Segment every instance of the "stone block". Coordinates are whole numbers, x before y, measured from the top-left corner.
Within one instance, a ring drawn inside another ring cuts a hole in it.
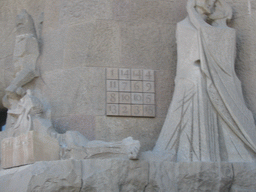
[[[159,23],[172,23],[176,20],[173,13],[176,13],[175,6],[175,1],[163,0],[159,1],[157,0],[135,0],[137,1],[129,0],[114,0],[113,10],[114,18],[114,19],[118,20],[129,21],[133,20],[142,22],[149,21]]]
[[[120,49],[121,51],[120,42],[120,35],[119,24],[117,21],[109,20],[97,20],[93,29],[91,36],[89,48],[88,57],[89,66],[115,67],[119,67],[120,65]],[[104,0],[104,2],[110,1],[108,0]]]
[[[255,163],[215,163],[211,162],[177,163],[171,162],[167,160],[160,162],[158,157],[154,160],[142,158],[142,160],[132,161],[114,158],[110,159],[96,159],[74,160],[65,160],[45,162],[38,162],[31,165],[0,171],[0,180],[1,192],[18,191],[70,191],[74,192],[85,191],[118,191],[122,192],[133,191],[140,191],[151,192],[156,191],[167,192],[190,191],[205,191],[218,192],[222,191],[239,192],[254,192],[256,188],[255,185]],[[249,177],[241,177],[235,173],[240,166],[240,173],[244,172]],[[249,176],[253,176],[251,179]]]
[[[45,96],[49,102],[52,108],[52,118],[62,117],[75,114],[92,115],[105,115],[105,104],[106,100],[105,87],[105,68],[87,67],[82,68],[77,66],[76,68],[65,70],[60,70],[42,75],[44,82],[38,89],[41,89]]]
[[[78,131],[88,139],[90,140],[94,140],[95,138],[95,132],[94,134],[95,128],[95,116],[89,115],[80,114],[76,114],[74,115],[70,115],[53,119],[52,122],[56,131],[60,133],[64,133],[67,131]]]
[[[175,58],[176,60],[175,39],[175,25],[170,24],[147,22],[128,21],[130,22],[120,22],[121,49],[120,62],[122,66],[137,69],[139,68],[144,69],[150,69],[155,70],[166,69],[170,68],[170,63],[172,65],[176,65]]]
[[[8,138],[2,139],[1,150],[2,168],[9,168],[34,163],[38,161],[46,161],[59,160],[59,144],[57,140],[47,135],[42,135],[37,132],[31,131],[27,134],[23,134],[17,137]]]
[[[231,190],[231,192],[241,192],[245,191],[252,192],[256,190],[256,183],[254,182],[256,178],[256,164],[254,163],[240,163],[236,162],[238,163],[233,163],[233,169],[234,179],[233,184]]]
[[[81,173],[82,175],[81,162],[79,161],[70,160],[64,161],[58,161],[38,162],[34,164],[1,171],[0,176],[0,180],[1,192],[18,191],[26,192],[33,191],[42,191],[46,192],[61,191],[66,191],[79,192],[82,184]]]
[[[92,37],[95,26],[95,24],[93,23],[84,23],[86,24],[81,24],[69,26],[67,30],[68,31],[66,36],[65,37],[66,40],[62,39],[64,41],[66,41],[65,45],[64,66],[65,70],[70,68],[83,66],[89,63],[88,59],[89,53],[89,48],[92,41]]]
[[[135,191],[139,192],[143,191],[148,183],[148,178],[149,164],[145,161],[126,161],[119,159],[93,159],[89,160],[83,160],[81,170],[85,171],[82,177],[83,181],[83,185],[82,186],[81,191],[108,191],[115,192],[119,191],[122,192]]]
[[[85,22],[98,20],[105,19],[103,20],[111,19],[112,17],[112,1],[110,0],[100,0],[96,1],[88,0],[73,0],[71,1],[67,0],[63,0],[65,1],[61,1],[60,20],[61,24],[71,24]]]
[[[163,118],[145,118],[123,117],[115,117],[97,116],[95,120],[96,124],[95,131],[95,140],[112,141],[119,141],[125,138],[130,136],[134,138],[135,140],[139,140],[141,144],[141,151],[151,150],[154,146],[162,127],[163,123],[165,119]]]
[[[55,30],[59,28],[59,21],[60,9],[61,1],[59,0],[47,0],[45,1],[44,18],[44,22],[43,33],[47,33],[52,30]]]
[[[119,26],[116,21],[107,20],[99,20],[94,22],[85,23],[69,26],[68,34],[66,38],[66,43],[64,63],[65,68],[69,68],[81,66],[90,66],[101,67],[110,66],[117,67],[120,61],[119,57],[120,53],[120,41]]]
[[[58,70],[63,69],[63,63],[65,39],[65,35],[67,30],[63,26],[63,28],[55,30],[51,30],[50,32],[44,34],[44,35],[42,39],[44,47],[43,46],[42,52],[40,57],[42,58],[42,62],[39,67],[42,74],[46,72]]]

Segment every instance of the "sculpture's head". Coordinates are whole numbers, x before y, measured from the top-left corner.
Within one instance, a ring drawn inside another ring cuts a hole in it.
[[[209,14],[209,18],[215,21],[218,20],[225,20],[225,23],[228,19],[229,21],[232,17],[232,8],[223,0],[217,0],[215,4],[214,12],[210,15]]]
[[[196,0],[195,4],[196,4],[195,6],[197,10],[200,14],[203,14],[208,15],[212,13],[216,2],[218,0]]]
[[[34,34],[32,35],[36,36],[36,30],[35,32],[34,22],[31,16],[31,15],[28,14],[26,10],[22,10],[20,14],[18,16],[17,14],[16,21],[17,35],[28,34]]]

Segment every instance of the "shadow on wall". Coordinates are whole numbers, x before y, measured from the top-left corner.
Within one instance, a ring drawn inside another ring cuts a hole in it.
[[[4,131],[5,130],[5,126],[7,117],[7,109],[4,109],[0,111],[0,131]]]

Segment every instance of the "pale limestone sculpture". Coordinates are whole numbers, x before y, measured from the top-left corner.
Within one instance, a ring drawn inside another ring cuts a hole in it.
[[[164,125],[153,152],[165,154],[171,161],[227,161],[231,162],[240,161],[251,161],[255,159],[256,147],[256,130],[252,114],[247,108],[244,101],[240,82],[236,75],[234,67],[236,46],[236,34],[234,29],[228,27],[226,23],[232,16],[232,9],[222,0],[189,0],[187,5],[188,17],[182,21],[177,26],[177,34],[178,54],[177,75],[175,81],[175,92]]]
[[[74,131],[69,131],[64,134],[58,134],[54,129],[52,125],[50,116],[45,113],[51,114],[49,109],[45,109],[44,104],[39,98],[35,97],[29,88],[26,92],[25,96],[22,97],[16,106],[8,110],[8,114],[15,120],[10,128],[7,129],[8,135],[10,137],[17,137],[21,135],[27,135],[29,132],[34,131],[42,137],[47,137],[51,136],[58,139],[61,147],[60,156],[62,159],[66,159],[70,158],[79,159],[99,157],[118,157],[125,156],[131,159],[137,159],[139,154],[140,146],[140,142],[134,140],[130,137],[118,142],[91,141],[89,141],[82,135],[78,132]],[[5,141],[9,143],[9,140]],[[14,142],[11,140],[12,144]]]
[[[122,157],[132,159],[130,160],[138,159],[140,148],[140,142],[137,140],[133,140],[132,136],[121,141],[113,142],[106,142],[97,140],[91,141],[87,140],[83,135],[76,131],[68,131],[64,134],[58,134],[58,138],[61,148],[61,159],[80,159],[101,158],[105,158]]]
[[[8,115],[10,115],[14,121],[13,122],[12,126],[6,131],[8,131],[8,135],[12,137],[15,137],[21,134],[27,134],[28,132],[33,130],[45,135],[57,134],[54,130],[51,122],[50,115],[44,115],[48,113],[50,114],[49,109],[48,110],[44,109],[44,106],[42,102],[38,98],[33,95],[31,90],[29,89],[28,89],[25,94],[19,101],[16,106],[8,110]]]
[[[28,89],[25,95],[20,100],[16,106],[8,110],[8,114],[15,120],[10,128],[7,129],[8,137],[2,140],[1,145],[2,168],[7,168],[34,163],[37,161],[46,161],[64,159],[78,159],[101,158],[111,158],[116,157],[121,158],[138,159],[140,148],[140,142],[129,137],[119,142],[90,141],[78,132],[74,131],[68,131],[64,134],[58,134],[54,129],[51,122],[50,109],[46,110],[45,103],[33,95],[32,91]]]
[[[3,103],[6,108],[10,108],[14,101],[12,100],[19,100],[19,98],[25,94],[25,90],[22,87],[31,81],[39,75],[37,69],[36,64],[39,54],[39,47],[36,33],[33,20],[31,16],[25,10],[21,10],[23,11],[17,16],[16,21],[16,37],[14,50],[13,57],[13,61],[15,69],[15,77],[11,83],[6,89],[5,92],[6,94],[3,99]]]

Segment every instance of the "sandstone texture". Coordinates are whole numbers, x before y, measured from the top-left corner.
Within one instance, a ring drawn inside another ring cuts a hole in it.
[[[51,192],[58,191],[79,192],[83,191],[90,192],[100,191],[113,192],[126,192],[131,191],[138,192],[142,191],[149,192],[177,192],[200,191],[223,192],[252,192],[256,190],[256,186],[255,182],[256,176],[256,163],[212,163],[204,162],[182,163],[175,163],[166,161],[150,160],[143,160],[133,161],[118,159],[92,159],[90,160],[66,160],[43,162],[37,162],[34,164],[0,171],[0,180],[1,192],[17,191],[28,192],[36,191]]]
[[[33,131],[29,131],[27,134],[23,134],[17,137],[9,137],[2,140],[1,147],[1,166],[4,168],[9,168],[33,163],[37,161],[47,161],[58,160],[60,159],[59,154],[60,149],[59,145],[58,140],[47,135],[43,135],[37,132]]]
[[[33,17],[38,38],[40,55],[37,62],[37,66],[40,72],[40,76],[34,80],[33,85],[26,85],[30,88],[34,87],[40,89],[52,107],[52,115],[54,127],[60,132],[71,130],[79,131],[90,140],[118,141],[130,136],[141,141],[141,149],[145,151],[153,148],[163,125],[174,90],[174,79],[176,74],[177,52],[175,33],[177,23],[186,17],[186,0],[103,0],[74,0],[70,1],[54,0],[1,0],[0,5],[1,20],[0,25],[0,37],[1,41],[0,48],[0,98],[4,97],[4,90],[14,80],[15,71],[13,60],[16,33],[15,26],[16,15],[24,8]],[[105,69],[110,67],[138,69],[149,69],[156,70],[156,118],[118,118],[105,116]],[[238,76],[241,81],[246,104],[256,117],[256,88],[255,47],[255,32],[256,28],[255,21],[255,0],[227,0],[234,12],[234,16],[229,25],[237,30],[237,47],[236,70]],[[0,108],[3,108],[1,101]],[[106,136],[106,132],[111,133]]]

